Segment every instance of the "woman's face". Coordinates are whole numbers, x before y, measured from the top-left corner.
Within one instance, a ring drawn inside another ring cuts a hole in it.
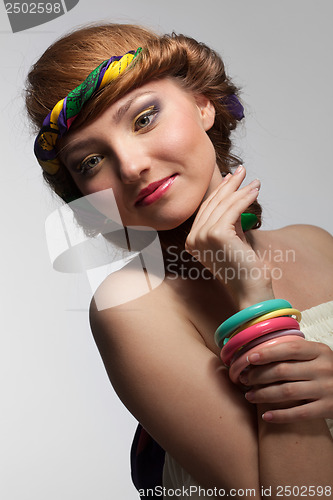
[[[221,176],[216,163],[215,150],[206,132],[214,124],[215,112],[213,105],[203,96],[194,97],[191,93],[184,91],[175,79],[167,78],[148,83],[132,91],[113,104],[91,123],[67,134],[63,139],[60,157],[84,196],[111,188],[124,226],[148,226],[158,230],[165,230],[177,227],[192,215],[206,196],[221,182]],[[107,206],[97,208],[110,218]],[[106,203],[104,195],[102,203]]]

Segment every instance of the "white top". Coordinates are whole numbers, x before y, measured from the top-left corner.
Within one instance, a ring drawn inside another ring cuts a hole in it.
[[[333,301],[324,303],[306,310],[302,312],[302,319],[300,323],[301,330],[304,334],[307,340],[321,342],[327,344],[333,351]],[[186,494],[186,487],[189,491],[192,486],[190,499],[194,500],[198,500],[202,499],[203,494],[199,495],[199,484],[166,452],[163,472],[163,486],[167,489],[174,490],[179,487],[181,491],[184,491],[184,495],[177,495],[177,498],[188,498],[188,494]],[[327,419],[327,424],[333,437],[333,419]],[[215,498],[213,495],[209,498]]]

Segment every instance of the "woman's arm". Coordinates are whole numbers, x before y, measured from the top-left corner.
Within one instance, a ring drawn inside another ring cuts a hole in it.
[[[234,271],[235,278],[227,284],[240,309],[259,301],[273,298],[272,280],[269,273],[264,272],[264,264],[248,244],[240,228],[240,214],[257,196],[256,188],[251,185],[238,189],[246,173],[243,168],[238,174],[226,177],[217,190],[202,204],[187,240],[188,249],[219,278],[219,261],[211,257],[216,252],[223,250],[227,258],[223,259],[223,266]],[[326,345],[301,342],[293,350],[297,350],[297,355],[289,350],[295,343],[268,347],[260,351],[258,360],[250,363],[261,366],[250,369],[243,377],[243,383],[254,388],[246,394],[251,403],[276,403],[290,400],[289,394],[291,390],[297,403],[295,407],[269,411],[265,415],[266,421],[289,422],[302,418],[328,418],[332,416],[333,408],[333,354]],[[315,303],[333,300],[333,238],[328,232],[314,226],[297,225],[287,227],[278,231],[277,246],[285,249],[297,248],[297,262],[285,263],[285,268],[280,270],[288,276],[289,284],[302,282],[302,290],[306,303]],[[299,290],[293,286],[291,290],[292,295],[299,296]],[[298,406],[300,400],[307,400],[308,404],[302,407]],[[291,385],[290,381],[299,383]],[[256,279],[248,279],[253,275]]]
[[[242,383],[249,387],[246,397],[251,403],[265,403],[267,411],[264,418],[268,421],[274,423],[286,423],[299,420],[321,418],[333,418],[333,352],[325,343],[305,341],[287,343],[265,347],[252,354],[249,359],[251,365],[242,376]],[[315,305],[319,303],[333,300],[333,238],[329,233],[319,227],[304,225],[288,226],[278,232],[283,245],[293,249],[297,245],[297,261],[293,263],[291,269],[284,269],[296,283],[302,283],[302,288],[309,294],[313,294],[307,300]],[[283,403],[288,402],[291,398],[296,402],[295,406],[283,408]],[[279,409],[273,410],[272,403],[281,403]]]
[[[296,486],[315,485],[320,486],[325,479],[327,486],[332,487],[333,447],[331,437],[324,421],[303,422],[299,424],[284,425],[282,430],[270,429],[260,416],[265,408],[258,404],[259,462],[259,469],[260,481],[261,485],[274,485],[291,484],[291,479]],[[252,276],[251,270],[255,268],[256,276],[265,274],[258,272],[262,270],[263,263],[257,258],[245,239],[239,226],[240,213],[246,208],[246,204],[256,198],[256,186],[252,184],[239,190],[240,184],[245,175],[244,170],[225,180],[210,198],[203,203],[199,211],[187,241],[189,251],[193,253],[199,249],[199,255],[205,255],[205,251],[210,250],[217,251],[227,248],[230,258],[226,261],[226,265],[236,268],[241,264],[248,276]],[[236,273],[236,277],[229,287],[238,304],[240,309],[259,301],[272,298],[273,294],[272,285],[270,277],[255,279],[243,278]],[[209,259],[201,258],[201,262],[215,273],[217,261],[214,257]],[[317,475],[310,471],[315,466],[322,452],[324,457],[323,467]],[[297,405],[298,401],[293,403],[293,398],[289,397],[283,408]],[[303,463],[304,456],[308,458],[306,469]],[[271,409],[279,408],[279,405],[273,405]],[[284,450],[288,450],[288,454],[284,456]],[[213,254],[207,252],[209,256]]]
[[[332,487],[333,446],[326,427],[322,421],[316,421],[301,427],[297,425],[273,427],[255,416],[254,407],[247,403],[243,395],[229,380],[227,372],[217,357],[206,347],[194,326],[177,312],[177,307],[168,308],[172,299],[163,285],[144,297],[115,308],[98,312],[92,303],[91,314],[92,330],[110,379],[121,400],[146,429],[200,485],[207,488],[242,489],[255,489],[257,498],[261,498],[260,487],[277,485],[326,485]],[[112,293],[106,286],[105,293]],[[131,278],[131,287],[136,285]]]
[[[272,488],[272,498],[276,498],[290,496],[294,498],[301,496],[313,496],[313,498],[326,497],[330,498],[333,494],[333,441],[324,420],[303,421],[294,423],[277,425],[268,424],[260,417],[266,410],[265,405],[258,405],[259,469],[260,481],[263,488]]]
[[[111,381],[121,400],[146,429],[175,459],[186,470],[203,486],[230,489],[256,490],[256,498],[262,498],[260,486],[289,486],[292,480],[294,485],[328,486],[332,488],[333,445],[325,423],[319,420],[309,423],[278,426],[279,431],[256,416],[255,407],[247,402],[242,394],[229,380],[227,372],[216,355],[207,348],[195,327],[178,310],[176,300],[169,288],[164,284],[145,296],[123,305],[100,311],[92,303],[91,314],[92,330]],[[233,176],[208,199],[200,210],[189,239],[189,250],[219,249],[223,243],[251,257],[242,264],[250,267],[263,264],[253,259],[253,253],[239,227],[239,215],[257,195],[251,188],[238,189],[245,172],[238,177]],[[259,282],[236,279],[231,285],[231,292],[238,298],[240,307],[271,297],[272,291],[269,279]],[[107,287],[108,280],[98,293],[113,294],[113,289]],[[135,277],[130,276],[128,286],[136,287]],[[215,262],[203,261],[207,268]],[[278,491],[273,491],[271,498],[277,497]],[[238,265],[234,260],[230,265]]]
[[[259,490],[257,434],[255,410],[234,387],[229,380],[227,372],[216,355],[207,348],[195,327],[178,312],[175,300],[165,286],[161,286],[145,296],[114,308],[98,311],[93,302],[91,309],[91,328],[111,382],[122,402],[159,444],[204,487],[235,488],[249,488]],[[132,276],[129,286],[136,286]],[[239,466],[240,471],[236,478],[234,472]],[[104,292],[110,294],[106,283]]]

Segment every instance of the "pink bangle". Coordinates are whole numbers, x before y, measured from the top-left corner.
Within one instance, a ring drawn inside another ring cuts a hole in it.
[[[257,352],[264,347],[283,343],[287,343],[293,341],[303,340],[304,336],[290,335],[286,335],[281,337],[269,340],[263,343],[259,346],[254,347],[245,353],[234,362],[230,368],[229,372],[229,376],[233,383],[237,384],[239,376],[247,366],[249,366],[248,356],[254,352]]]
[[[246,352],[256,346],[262,343],[282,336],[289,335],[296,335],[305,338],[304,334],[300,330],[296,329],[290,329],[286,330],[282,330],[263,335],[263,336],[255,339],[239,349],[234,355],[230,363],[230,366],[241,356]]]
[[[221,358],[224,364],[229,365],[234,354],[239,348],[253,340],[266,334],[280,330],[287,329],[300,329],[299,323],[293,318],[283,316],[285,317],[280,317],[271,319],[258,323],[247,328],[228,341],[222,349],[221,352]]]

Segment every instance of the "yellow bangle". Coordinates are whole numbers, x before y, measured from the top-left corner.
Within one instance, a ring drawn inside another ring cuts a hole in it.
[[[261,316],[251,320],[244,324],[232,333],[229,338],[230,339],[237,334],[243,330],[262,321],[282,316],[295,316],[297,321],[300,322],[301,320],[301,313],[299,310],[292,308],[284,308],[267,313]]]

